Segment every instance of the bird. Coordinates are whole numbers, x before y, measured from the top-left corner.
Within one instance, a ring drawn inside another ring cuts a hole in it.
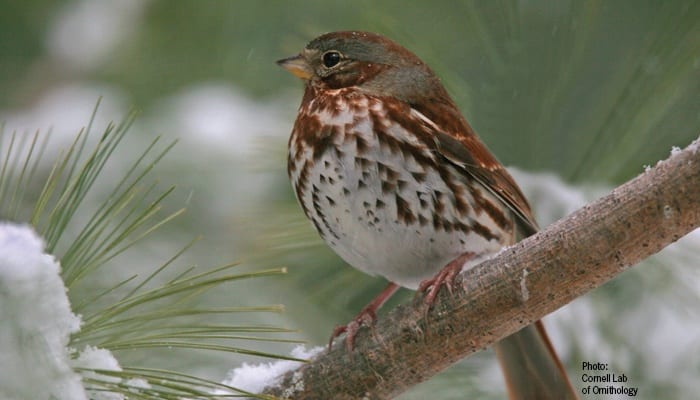
[[[370,275],[384,277],[388,286],[349,323],[334,329],[330,342],[344,333],[347,350],[352,351],[355,335],[363,326],[375,323],[377,310],[402,286],[425,294],[424,301],[430,306],[443,286],[451,289],[452,282],[463,266],[477,263],[521,239],[537,232],[538,227],[528,202],[515,181],[472,129],[432,69],[410,50],[379,34],[359,31],[338,31],[321,35],[312,40],[296,55],[279,60],[277,64],[304,82],[304,91],[288,144],[287,170],[296,197],[303,211],[325,242],[348,264]],[[573,399],[578,398],[540,320],[494,345],[511,399]]]

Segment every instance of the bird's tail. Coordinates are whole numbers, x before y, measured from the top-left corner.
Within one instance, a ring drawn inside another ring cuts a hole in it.
[[[566,372],[549,340],[548,336],[541,321],[537,322],[502,340],[493,346],[495,350],[505,377],[508,392],[510,400],[561,400],[578,399],[577,395],[568,378]]]

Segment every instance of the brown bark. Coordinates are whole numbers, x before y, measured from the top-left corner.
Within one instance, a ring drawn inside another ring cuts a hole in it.
[[[521,329],[602,284],[700,226],[700,139],[693,144],[601,198],[462,274],[457,279],[457,287],[451,296],[443,289],[432,309],[427,312],[420,299],[400,306],[378,321],[374,328],[361,330],[355,340],[356,348],[349,354],[339,342],[329,353],[322,354],[296,370],[286,374],[278,386],[265,389],[265,393],[292,399],[388,399],[425,380],[459,360]]]

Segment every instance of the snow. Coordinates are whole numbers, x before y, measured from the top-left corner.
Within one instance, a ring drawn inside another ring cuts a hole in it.
[[[240,367],[235,368],[228,373],[226,379],[221,383],[223,384],[253,393],[260,393],[265,387],[277,384],[285,373],[302,365],[301,362],[286,360],[281,360],[276,362],[256,364],[251,364],[245,363]],[[308,350],[303,345],[299,345],[291,351],[291,356],[295,358],[304,359],[310,359],[315,355],[323,351],[326,347],[315,347]],[[289,398],[296,390],[303,390],[304,385],[300,375],[295,375],[294,385],[290,388],[289,393],[285,393],[285,398]],[[226,394],[226,392],[219,391],[215,394]]]
[[[72,362],[73,366],[86,369],[121,371],[121,367],[110,351],[90,346],[86,346],[77,359]],[[104,391],[88,391],[91,400],[125,400],[121,394]],[[103,375],[90,371],[85,371],[82,375],[86,378],[97,380],[105,382],[119,383],[121,379],[116,377]],[[131,386],[141,387],[148,384],[144,382],[136,382]]]
[[[688,149],[692,150],[694,154],[696,152],[700,149],[700,137],[699,139],[695,139],[688,147]]]
[[[70,334],[78,331],[81,323],[80,318],[72,313],[63,282],[60,276],[60,266],[53,256],[44,253],[44,242],[28,226],[0,223],[0,321],[0,372],[0,398],[9,400],[30,399],[39,400],[53,398],[60,400],[80,400],[87,399],[80,377],[70,366],[70,354],[67,348]]]
[[[70,335],[80,330],[81,319],[71,311],[66,289],[60,275],[60,266],[53,256],[44,252],[45,243],[29,226],[0,222],[0,321],[0,398],[7,400],[31,399],[40,400],[122,400],[124,396],[105,392],[86,392],[82,384],[81,375],[74,371],[74,367],[121,371],[119,364],[109,351],[87,346],[75,360],[71,360],[72,349],[68,348]],[[110,378],[86,371],[85,376],[106,381],[118,382],[118,378]]]

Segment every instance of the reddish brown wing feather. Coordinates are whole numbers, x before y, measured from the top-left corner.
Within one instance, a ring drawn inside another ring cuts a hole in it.
[[[511,176],[480,140],[453,104],[449,103],[434,103],[421,107],[413,105],[415,109],[431,120],[440,130],[434,132],[434,139],[439,153],[448,161],[462,170],[482,184],[507,205],[520,219],[520,226],[525,236],[529,236],[537,232],[538,228],[530,207],[525,197]]]

